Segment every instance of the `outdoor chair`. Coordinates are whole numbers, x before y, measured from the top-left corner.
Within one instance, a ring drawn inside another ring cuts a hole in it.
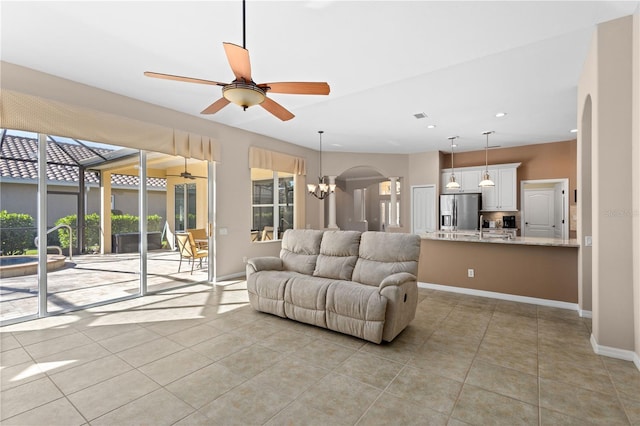
[[[192,275],[196,259],[199,259],[199,268],[202,268],[202,258],[208,258],[208,250],[204,249],[199,249],[196,245],[193,236],[190,232],[185,233],[176,233],[176,239],[180,256],[180,261],[178,271],[180,273],[182,259],[187,258],[191,263],[191,273]]]
[[[262,233],[261,241],[273,240],[273,233],[274,229],[273,226],[264,226]]]
[[[197,228],[193,229],[187,229],[187,232],[192,235],[197,247],[200,249],[208,249],[207,234],[206,229],[202,228]]]

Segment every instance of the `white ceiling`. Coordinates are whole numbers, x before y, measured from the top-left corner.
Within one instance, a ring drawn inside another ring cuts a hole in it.
[[[473,1],[249,1],[247,5],[246,46],[250,53],[254,81],[258,83],[282,81],[327,81],[331,87],[330,96],[269,95],[297,116],[284,123],[257,106],[245,111],[233,104],[206,119],[316,149],[319,129],[324,130],[323,148],[330,151],[408,153],[448,149],[448,136],[459,135],[459,150],[475,150],[484,147],[484,130],[496,130],[490,138],[490,145],[512,146],[574,139],[569,130],[576,127],[577,82],[596,24],[640,11],[640,1],[499,1],[495,2]],[[234,80],[221,43],[227,41],[242,45],[242,1],[230,1],[162,2],[59,2],[1,1],[1,60],[10,62],[200,117],[199,112],[221,96],[220,87],[144,78],[144,70],[228,82]],[[423,112],[429,117],[418,120],[412,115]],[[496,112],[508,112],[504,118],[495,118]]]

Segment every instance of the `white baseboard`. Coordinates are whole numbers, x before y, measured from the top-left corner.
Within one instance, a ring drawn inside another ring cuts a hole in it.
[[[599,345],[593,333],[590,338],[590,342],[594,351],[596,354],[609,357],[633,362],[638,370],[640,370],[640,356],[636,353],[630,350],[626,350],[602,345]]]
[[[568,302],[529,297],[489,291],[472,289],[428,283],[418,282],[418,287],[436,290],[451,292],[497,299],[538,305],[579,311],[577,304]]]
[[[580,310],[579,308],[578,312],[580,317],[585,318],[592,318],[592,311],[584,310]]]
[[[217,276],[216,279],[216,283],[221,283],[219,282],[224,281],[236,279],[245,277],[246,273],[243,271],[244,272],[240,272],[226,275],[222,276]]]

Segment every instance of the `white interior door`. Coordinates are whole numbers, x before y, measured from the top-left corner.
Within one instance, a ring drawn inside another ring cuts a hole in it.
[[[413,186],[411,196],[411,209],[412,233],[434,232],[437,228],[436,213],[436,190],[435,185],[425,185],[423,186]]]
[[[554,238],[555,234],[555,216],[556,212],[555,205],[555,191],[553,187],[548,189],[528,189],[524,191],[524,198],[523,221],[524,225],[523,230],[523,236],[530,237],[539,237]]]
[[[565,238],[564,232],[565,226],[564,227],[565,219],[564,215],[565,195],[563,190],[563,186],[561,183],[557,183],[554,188],[554,238]]]

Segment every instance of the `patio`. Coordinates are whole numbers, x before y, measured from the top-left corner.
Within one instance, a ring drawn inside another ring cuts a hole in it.
[[[131,296],[139,293],[140,281],[140,257],[136,252],[125,254],[91,254],[74,256],[72,261],[67,260],[64,268],[48,273],[47,278],[49,296],[47,307],[49,313],[64,311],[88,305]],[[192,276],[190,264],[184,259],[181,270],[178,274],[179,253],[166,250],[158,250],[148,252],[147,290],[153,292],[206,281],[208,276],[207,263],[203,261],[203,267],[199,270],[197,263]],[[6,321],[37,313],[38,307],[38,287],[36,274],[17,277],[3,278],[0,287],[0,320]]]

